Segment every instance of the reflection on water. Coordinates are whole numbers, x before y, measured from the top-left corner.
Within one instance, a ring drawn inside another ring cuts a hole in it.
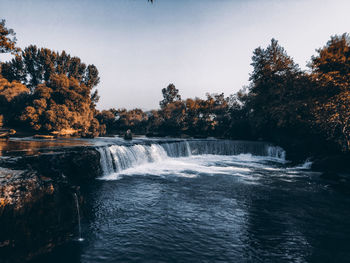
[[[0,139],[0,156],[12,155],[32,155],[41,153],[53,148],[62,147],[69,147],[78,146],[91,145],[91,141],[87,140],[77,139],[51,139],[53,140],[33,139],[29,138],[23,139],[16,139],[14,138],[9,140],[4,139]]]

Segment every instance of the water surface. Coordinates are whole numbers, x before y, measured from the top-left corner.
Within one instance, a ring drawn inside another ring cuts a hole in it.
[[[43,260],[54,262],[350,262],[350,201],[349,192],[340,184],[320,179],[319,174],[311,171],[308,163],[295,167],[289,167],[280,152],[276,153],[261,145],[254,150],[247,148],[256,153],[229,154],[233,146],[226,149],[222,146],[226,154],[204,154],[215,151],[209,147],[201,153],[198,149],[204,149],[202,144],[190,143],[188,148],[177,145],[163,146],[146,145],[134,148],[117,146],[100,149],[107,152],[108,159],[103,163],[106,174],[85,190],[86,200],[85,217],[82,221],[82,230],[83,242],[72,242]]]

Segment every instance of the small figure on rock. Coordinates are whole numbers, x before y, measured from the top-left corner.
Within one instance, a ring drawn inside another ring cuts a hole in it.
[[[127,140],[132,140],[132,133],[130,129],[128,129],[124,135],[124,139]]]

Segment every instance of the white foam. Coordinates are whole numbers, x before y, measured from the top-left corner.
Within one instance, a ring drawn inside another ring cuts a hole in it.
[[[202,174],[210,175],[217,174],[238,174],[244,177],[251,173],[252,169],[269,168],[271,162],[280,163],[285,163],[285,153],[282,148],[259,142],[250,142],[221,140],[203,140],[201,141],[183,141],[158,144],[159,143],[127,145],[114,145],[99,148],[103,173],[102,179],[107,180],[116,180],[128,175],[150,175],[163,176],[170,175],[186,177],[195,177]]]
[[[155,162],[147,163],[126,169],[117,173],[112,173],[100,179],[107,180],[117,180],[123,178],[124,176],[137,175],[171,176],[190,177],[196,177],[201,174],[210,175],[226,174],[231,173],[235,173],[242,174],[251,172],[251,169],[247,167],[223,166],[215,166],[214,163],[218,161],[218,157],[214,155],[208,155],[204,156],[197,156],[177,158],[168,158],[168,159]]]
[[[103,176],[101,180],[119,180],[126,176],[140,175],[144,176],[148,175],[164,177],[168,176],[193,178],[202,175],[227,175],[229,174],[251,180],[255,180],[260,176],[259,173],[254,173],[255,170],[264,169],[273,169],[281,172],[281,168],[274,168],[270,167],[271,163],[270,157],[266,159],[270,162],[268,163],[262,163],[266,160],[262,157],[255,156],[244,154],[240,155],[234,156],[206,155],[202,155],[176,158],[167,158],[158,160],[158,161],[145,163]]]

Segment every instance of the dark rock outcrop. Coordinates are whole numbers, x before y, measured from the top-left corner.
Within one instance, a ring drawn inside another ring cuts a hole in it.
[[[87,182],[101,175],[100,153],[91,147],[76,147],[72,148],[62,148],[36,155],[28,156],[0,158],[0,183],[0,262],[22,262],[47,252],[71,239],[76,229],[77,219],[77,209],[74,194],[78,195],[79,203],[82,204],[83,198],[79,193],[78,189]]]
[[[75,191],[63,178],[59,179],[54,179],[40,175],[35,171],[23,171],[0,168],[0,256],[1,254],[0,262],[23,262],[43,253],[51,251],[55,247],[67,241],[70,237],[75,226],[77,218],[74,195]]]
[[[22,167],[29,167],[34,170],[45,176],[53,178],[65,176],[69,182],[80,185],[88,181],[99,177],[102,173],[100,165],[100,153],[93,148],[87,147],[74,147],[76,148],[62,150],[58,152],[52,152],[33,156],[23,157],[16,163]]]
[[[132,133],[130,129],[128,129],[124,135],[124,139],[127,140],[132,140]]]
[[[9,158],[11,157],[1,158],[0,161],[0,167],[4,167],[18,170],[32,170],[36,171],[41,175],[54,179],[64,177],[66,177],[69,182],[80,185],[87,181],[92,180],[100,176],[102,172],[100,165],[100,153],[92,147],[76,147],[72,148],[64,148],[53,150],[49,152],[45,152],[40,154]]]

